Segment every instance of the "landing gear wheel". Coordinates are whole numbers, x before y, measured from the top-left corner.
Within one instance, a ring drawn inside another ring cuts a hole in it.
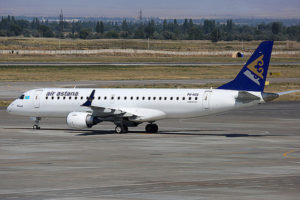
[[[118,124],[115,128],[115,133],[119,134],[123,133],[122,127],[119,125]]]
[[[117,134],[126,133],[128,132],[128,126],[124,125],[123,126],[119,125],[118,125],[115,127],[115,131]]]
[[[147,124],[145,128],[145,131],[148,133],[157,133],[158,131],[158,126],[155,124]]]
[[[40,126],[36,125],[33,125],[33,129],[40,129]]]

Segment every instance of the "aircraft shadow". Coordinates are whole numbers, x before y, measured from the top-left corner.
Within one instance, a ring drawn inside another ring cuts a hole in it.
[[[147,133],[139,131],[130,131],[127,133],[125,134],[140,134],[159,135],[173,135],[192,136],[212,136],[231,137],[259,137],[272,136],[270,135],[251,134],[233,133],[200,133],[202,132],[213,131],[211,132],[221,131],[225,131],[223,130],[183,130],[179,131],[160,131],[157,133]],[[75,135],[78,136],[87,136],[100,135],[111,134],[115,134],[115,132],[114,131],[104,130],[95,130],[89,131],[89,130],[82,133]],[[198,133],[191,133],[192,131]]]
[[[214,132],[227,131],[225,130],[204,130],[206,129],[198,130],[193,129],[191,130],[176,130],[164,131],[160,131],[157,133],[147,133],[140,131],[130,131],[125,134],[139,134],[160,135],[174,135],[195,136],[211,136],[232,137],[260,137],[273,136],[271,135],[252,134],[234,133],[200,133],[203,132],[207,132],[209,131]],[[112,130],[75,130],[71,129],[55,128],[41,128],[40,131],[44,130],[51,131],[65,131],[67,132],[77,134],[74,136],[91,136],[100,135],[117,134]],[[31,130],[36,131],[31,128],[5,128],[3,129],[12,130]],[[279,136],[281,135],[277,135],[275,136]]]

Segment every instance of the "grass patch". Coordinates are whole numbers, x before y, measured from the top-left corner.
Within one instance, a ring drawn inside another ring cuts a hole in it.
[[[13,37],[0,37],[0,49],[10,49],[15,50],[19,49],[36,50],[53,50],[92,49],[148,49],[148,39],[95,39],[91,40],[73,39],[44,38],[35,38]],[[243,47],[245,51],[251,51],[255,49],[261,41],[232,41],[228,42],[226,41],[222,41],[215,43],[206,40],[192,40],[194,41],[186,40],[150,40],[150,50],[155,50],[188,51],[219,50],[234,50],[239,51],[243,49]],[[274,50],[291,50],[287,44],[287,41],[276,41],[274,46]],[[300,50],[295,48],[292,50]]]
[[[122,66],[112,66],[108,65],[92,66],[50,66],[0,66],[1,74],[0,81],[52,81],[97,80],[124,80],[137,79],[141,80],[146,79],[206,79],[229,78],[234,78],[241,68],[240,66]],[[276,77],[294,78],[300,77],[300,66],[288,65],[290,66],[272,66],[269,71],[270,72],[277,74]]]
[[[197,79],[201,78],[205,79],[210,78],[232,78],[236,75],[240,68],[235,66],[215,67],[207,66],[107,66],[102,66],[0,66],[1,74],[0,81],[55,81],[92,80],[110,80],[151,79]]]
[[[0,107],[8,107],[9,105],[12,101],[6,100],[0,100]]]

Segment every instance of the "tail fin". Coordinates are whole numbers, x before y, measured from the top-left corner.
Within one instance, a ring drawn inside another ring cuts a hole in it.
[[[235,79],[219,87],[218,89],[236,90],[247,91],[258,91],[263,92],[267,75],[273,45],[273,41],[263,41],[258,47],[244,66]]]

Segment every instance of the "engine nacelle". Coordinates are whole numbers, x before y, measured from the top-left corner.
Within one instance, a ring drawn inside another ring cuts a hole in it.
[[[68,114],[67,119],[67,124],[69,127],[79,129],[90,128],[94,125],[97,124],[97,120],[89,113],[83,112],[72,112]]]

